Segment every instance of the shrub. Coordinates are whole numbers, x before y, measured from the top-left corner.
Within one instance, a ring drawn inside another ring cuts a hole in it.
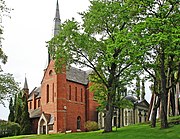
[[[85,129],[86,127],[87,131],[94,131],[98,130],[98,126],[97,122],[93,121],[87,121],[85,124]]]
[[[21,134],[20,133],[20,125],[16,123],[12,122],[2,121],[0,121],[0,137],[13,136]]]

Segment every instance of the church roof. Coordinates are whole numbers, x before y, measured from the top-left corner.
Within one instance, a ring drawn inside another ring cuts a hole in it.
[[[83,85],[87,85],[88,83],[88,76],[86,72],[80,69],[70,66],[71,67],[67,68],[66,74],[66,78],[67,80],[83,84]]]
[[[41,87],[37,87],[34,91],[35,92],[35,96],[36,98],[40,98],[41,96]]]
[[[29,101],[33,99],[33,93],[35,97],[36,98],[40,98],[41,96],[41,90],[40,92],[41,88],[39,87],[35,87],[30,94],[28,98],[28,102]]]
[[[40,108],[36,109],[31,111],[29,111],[30,115],[30,118],[37,118],[41,116],[41,112],[42,113]]]

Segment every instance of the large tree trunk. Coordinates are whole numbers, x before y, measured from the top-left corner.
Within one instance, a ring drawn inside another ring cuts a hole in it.
[[[112,70],[109,71],[110,73],[108,81],[108,88],[107,99],[106,110],[104,122],[104,132],[111,132],[112,130],[112,119],[114,108],[113,104],[115,100],[116,89],[118,84],[117,85],[118,81],[118,79],[119,78],[115,77],[116,73],[116,69],[117,65],[114,63],[113,62],[110,69]],[[117,57],[118,53],[116,53],[112,56],[115,58]]]
[[[152,113],[151,121],[152,121],[151,127],[153,127],[153,128],[156,127],[156,117],[157,117],[157,110],[160,105],[160,98],[157,95],[156,98],[154,99],[154,107],[153,107],[153,112]],[[157,98],[157,102],[156,102],[156,98]],[[158,97],[158,98],[157,97]]]
[[[110,113],[113,113],[109,110],[110,111],[106,111],[105,119],[104,123],[105,121],[104,132],[111,132],[112,130],[112,114]]]
[[[110,93],[107,95],[109,95],[108,98],[107,103],[105,116],[104,123],[104,132],[111,132],[112,130],[112,120],[113,112],[112,97]]]
[[[147,121],[148,120],[149,121],[151,114],[154,100],[155,96],[155,93],[152,93],[150,104],[148,111]]]
[[[166,81],[165,68],[164,64],[165,65],[164,63],[165,59],[164,52],[162,49],[162,53],[160,57],[161,63],[160,67],[161,81],[161,97],[160,95],[161,99],[161,106],[160,104],[161,110],[161,114],[160,112],[161,116],[160,114],[161,122],[161,128],[166,128],[168,127],[167,116],[167,96]]]
[[[172,116],[175,116],[175,92],[174,85],[171,89],[170,96],[170,101],[172,113]]]
[[[179,115],[179,81],[176,85],[176,89],[175,102],[175,114],[176,116]]]

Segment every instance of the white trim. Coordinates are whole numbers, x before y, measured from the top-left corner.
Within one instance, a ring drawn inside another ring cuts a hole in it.
[[[40,118],[38,122],[38,134],[39,134],[43,133],[40,131],[44,130],[42,129],[43,127],[41,125],[41,120],[44,120],[45,122],[46,130],[46,134],[48,134],[48,125],[46,117],[45,117],[44,113],[42,113]]]

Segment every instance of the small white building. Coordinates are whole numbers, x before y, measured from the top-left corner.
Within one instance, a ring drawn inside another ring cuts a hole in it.
[[[114,114],[112,120],[112,126],[123,127],[121,126],[126,126],[138,123],[142,123],[146,121],[147,121],[148,110],[149,108],[149,104],[145,99],[138,101],[135,97],[131,96],[126,96],[125,98],[133,103],[133,107],[131,108],[117,108],[114,110]],[[99,128],[104,128],[104,114],[103,112],[99,112],[98,115],[98,122]]]

